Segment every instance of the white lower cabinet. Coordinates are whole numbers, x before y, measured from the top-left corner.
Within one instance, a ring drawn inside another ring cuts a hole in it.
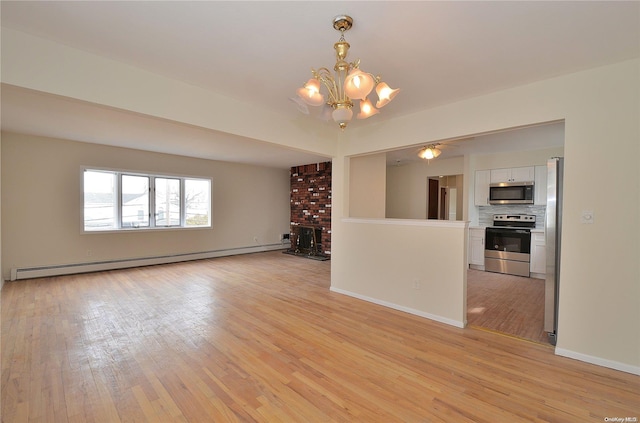
[[[484,228],[469,228],[469,244],[468,261],[470,265],[478,266],[482,266],[484,269],[484,259],[485,237],[485,232]]]
[[[546,272],[546,245],[545,234],[540,232],[532,232],[531,237],[530,273],[539,274],[536,276],[544,275]]]

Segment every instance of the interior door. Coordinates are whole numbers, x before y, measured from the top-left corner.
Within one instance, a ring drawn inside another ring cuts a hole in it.
[[[442,187],[441,189],[440,187],[440,209],[438,218],[441,220],[446,220],[448,212],[448,198],[447,200],[448,194],[448,190],[446,187]]]
[[[427,218],[430,219],[438,219],[438,210],[439,188],[439,181],[436,179],[428,179],[428,200],[427,209],[428,213]]]

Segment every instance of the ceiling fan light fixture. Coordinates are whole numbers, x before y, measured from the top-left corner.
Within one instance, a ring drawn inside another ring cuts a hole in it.
[[[425,147],[419,151],[418,156],[423,159],[430,160],[434,158],[436,158],[441,154],[441,150],[437,148],[437,145],[430,145]]]
[[[332,27],[341,33],[339,41],[334,44],[336,55],[336,61],[332,73],[327,67],[311,70],[313,77],[303,87],[297,90],[298,95],[307,105],[316,106],[327,105],[333,108],[332,117],[343,131],[354,115],[352,109],[355,100],[360,100],[360,112],[357,116],[358,119],[365,119],[379,113],[377,109],[385,105],[393,99],[399,90],[393,90],[385,83],[380,81],[380,77],[363,71],[359,67],[359,59],[354,62],[348,63],[346,59],[350,45],[344,40],[344,32],[350,29],[353,24],[353,19],[346,15],[335,16]],[[375,87],[379,99],[375,107],[367,98]],[[321,93],[322,88],[327,94]]]

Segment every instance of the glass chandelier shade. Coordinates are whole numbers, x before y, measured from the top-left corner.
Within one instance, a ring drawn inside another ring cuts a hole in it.
[[[341,105],[336,107],[332,113],[332,117],[335,122],[339,124],[341,128],[345,126],[352,119],[353,113],[350,107],[345,105]]]
[[[333,45],[336,52],[336,61],[333,74],[328,68],[311,69],[313,77],[296,91],[300,99],[310,106],[319,106],[326,104],[333,108],[332,119],[344,130],[353,117],[352,109],[355,101],[359,103],[360,111],[357,116],[358,119],[365,119],[379,113],[378,109],[389,103],[398,93],[400,89],[392,89],[378,77],[359,69],[360,59],[350,63],[345,60],[350,46],[344,39],[344,32],[350,29],[353,23],[352,17],[342,15],[334,18],[333,25],[335,29],[341,32],[340,40]],[[375,87],[378,98],[375,108],[368,97]],[[320,92],[322,87],[326,91],[326,95]]]
[[[357,116],[358,119],[365,119],[369,117],[379,113],[379,110],[374,107],[368,99],[365,99],[360,102],[360,112]]]
[[[345,94],[352,99],[366,100],[367,97],[374,87],[375,83],[375,79],[372,75],[363,72],[358,68],[353,68],[349,73],[344,83]]]
[[[400,89],[391,89],[385,82],[380,82],[376,88],[376,92],[379,98],[378,102],[376,103],[376,107],[379,108],[383,107],[391,101],[396,96]]]
[[[320,82],[316,79],[313,78],[308,80],[308,81],[302,88],[298,89],[297,94],[303,101],[312,106],[318,106],[324,103],[324,96],[320,92]]]

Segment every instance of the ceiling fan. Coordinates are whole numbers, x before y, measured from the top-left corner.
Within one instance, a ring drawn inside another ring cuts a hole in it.
[[[418,156],[423,159],[429,160],[439,157],[442,152],[439,147],[443,144],[439,143],[433,143],[435,144],[430,144],[420,148],[418,152]]]
[[[387,165],[398,167],[413,162],[421,162],[426,160],[428,164],[431,159],[435,158],[442,153],[459,147],[456,145],[447,144],[440,142],[425,143],[421,146],[414,146],[409,148],[387,152]],[[425,149],[431,147],[433,152],[435,152],[434,156],[430,158],[423,157]]]
[[[431,143],[424,146],[417,150],[416,154],[422,159],[424,159],[428,161],[435,158],[439,157],[443,151],[450,149],[454,149],[458,147],[456,145],[441,143],[435,142],[437,143]]]

